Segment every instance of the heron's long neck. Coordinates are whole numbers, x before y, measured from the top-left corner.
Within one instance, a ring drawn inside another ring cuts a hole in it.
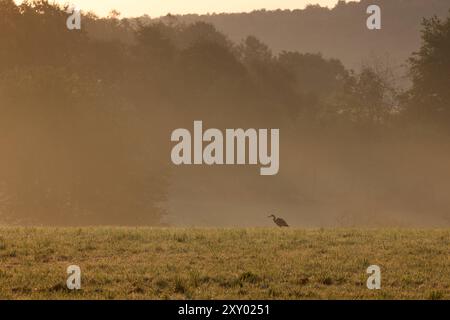
[[[275,215],[274,217],[273,215],[273,221],[277,220],[276,219]]]

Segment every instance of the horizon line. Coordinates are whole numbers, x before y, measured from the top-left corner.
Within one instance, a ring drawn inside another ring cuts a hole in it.
[[[294,8],[290,7],[284,7],[272,8],[264,7],[247,10],[229,10],[215,11],[217,10],[198,12],[193,11],[191,12],[174,12],[169,11],[164,14],[159,14],[152,15],[144,9],[140,14],[124,13],[118,8],[111,7],[106,13],[90,8],[85,8],[81,6],[74,5],[76,1],[50,0],[46,0],[51,4],[55,4],[62,8],[66,6],[74,6],[80,9],[83,14],[93,14],[99,18],[108,18],[114,10],[121,14],[117,16],[122,19],[129,19],[147,17],[154,19],[160,19],[169,16],[185,16],[190,15],[205,16],[241,14],[250,14],[256,12],[267,11],[265,12],[287,11],[291,12],[304,10],[311,6],[316,6],[325,9],[331,10],[336,7],[340,0],[335,0],[333,4],[327,5],[318,3],[318,0],[314,0],[314,3],[306,3],[305,5]],[[18,5],[22,4],[25,0],[13,0]],[[345,0],[346,3],[356,2],[360,2],[360,0]]]

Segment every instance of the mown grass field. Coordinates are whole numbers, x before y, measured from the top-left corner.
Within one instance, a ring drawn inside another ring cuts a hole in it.
[[[371,299],[450,299],[450,230],[361,230],[244,229],[113,228],[0,228],[0,299],[7,299]],[[80,265],[82,272],[82,290],[71,291],[66,288],[66,269],[70,264]],[[366,268],[373,264],[380,265],[382,273],[382,290],[368,290],[366,286]]]

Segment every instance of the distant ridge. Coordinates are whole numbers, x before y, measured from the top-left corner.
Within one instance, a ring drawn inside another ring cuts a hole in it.
[[[198,21],[203,21],[211,23],[230,37],[232,41],[238,42],[249,35],[254,35],[267,44],[276,53],[281,51],[320,52],[327,57],[339,58],[347,67],[356,68],[360,67],[364,59],[374,56],[389,57],[390,62],[394,65],[399,65],[405,62],[412,52],[418,49],[420,42],[420,24],[423,17],[429,17],[433,15],[445,16],[450,8],[450,0],[363,0],[359,2],[340,2],[333,8],[322,7],[318,5],[311,5],[301,10],[280,10],[272,11],[260,10],[247,13],[200,15],[195,14],[179,16],[171,16],[163,19],[175,19],[179,21],[188,23]],[[376,31],[369,31],[366,27],[366,8],[371,4],[378,4],[382,10],[382,30]]]

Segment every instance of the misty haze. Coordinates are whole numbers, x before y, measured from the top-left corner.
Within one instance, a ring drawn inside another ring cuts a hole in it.
[[[287,302],[272,309],[271,300],[336,299],[450,299],[450,0],[399,0],[321,1],[328,8],[298,0],[298,10],[290,0],[240,1],[223,2],[202,0],[80,1],[81,11],[60,2],[0,0],[0,300],[61,299],[134,299],[173,300],[163,304],[164,314],[184,316],[193,310],[213,312],[213,300],[245,300],[239,306],[249,307],[251,299],[266,306],[260,310],[282,320]],[[173,7],[173,13],[150,17],[152,5],[157,13]],[[143,305],[150,314],[158,308],[157,302],[151,301]],[[107,310],[119,310],[129,317],[131,310],[109,304]],[[200,300],[205,309],[193,309],[191,300]],[[294,305],[296,313],[303,312],[306,304]],[[276,5],[293,10],[268,10]]]
[[[368,30],[365,23],[367,2],[340,2],[333,8],[310,6],[303,10],[265,11],[230,14],[124,18],[114,10],[106,19],[84,12],[81,31],[64,28],[68,15],[63,8],[43,2],[15,5],[13,1],[1,0],[0,5],[0,91],[1,101],[0,216],[3,224],[76,226],[85,225],[149,225],[239,227],[272,226],[269,214],[281,215],[296,227],[370,226],[450,226],[449,113],[449,2],[445,0],[374,1],[383,8],[382,30]],[[280,128],[279,172],[272,176],[260,176],[258,165],[232,166],[175,166],[170,159],[172,144],[170,134],[177,128],[191,128],[194,120],[201,120],[211,128]],[[443,45],[430,40],[434,34]]]

